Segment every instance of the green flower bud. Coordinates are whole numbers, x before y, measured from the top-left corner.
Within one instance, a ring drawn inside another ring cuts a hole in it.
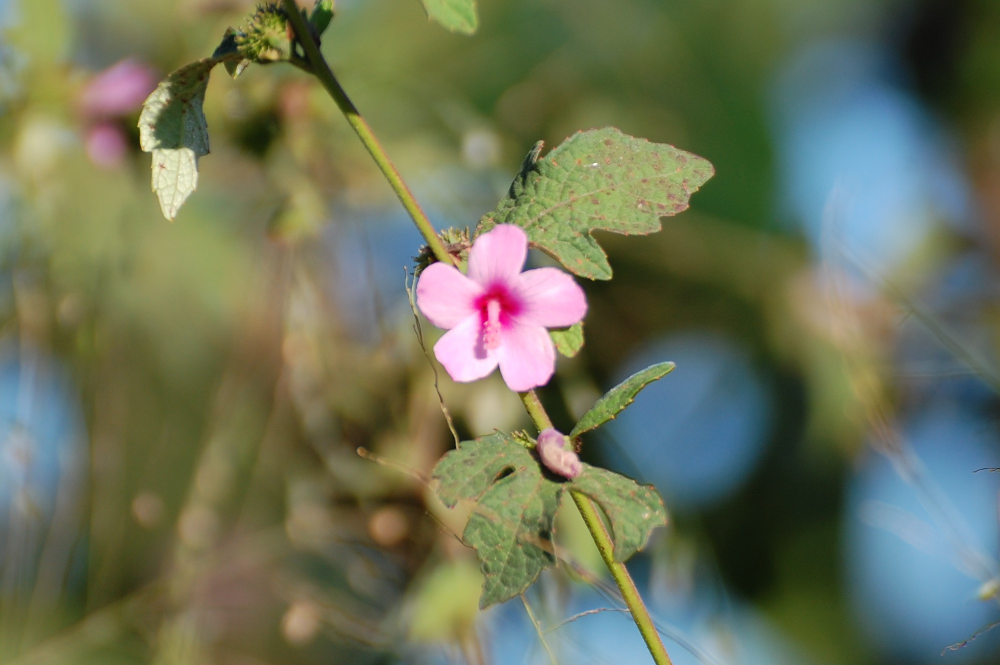
[[[450,228],[442,231],[438,234],[448,253],[463,263],[467,260],[469,250],[471,243],[467,229],[461,230]],[[427,245],[421,247],[419,254],[414,259],[417,267],[416,272],[418,273],[436,260]]]
[[[288,24],[286,12],[275,3],[269,3],[258,6],[241,33],[236,34],[236,44],[239,51],[246,59],[259,63],[269,63],[289,60],[292,54],[293,34],[292,27]]]

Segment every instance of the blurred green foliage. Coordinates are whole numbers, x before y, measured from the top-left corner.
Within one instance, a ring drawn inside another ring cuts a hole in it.
[[[37,569],[0,588],[0,661],[7,663],[414,663],[425,644],[447,644],[469,662],[477,662],[490,638],[475,630],[479,580],[470,554],[456,540],[464,522],[431,499],[426,474],[452,442],[405,301],[375,304],[376,326],[358,333],[347,288],[373,283],[371,255],[349,264],[347,285],[335,249],[396,212],[395,201],[342,118],[318,87],[293,68],[252,68],[237,81],[215,74],[205,100],[213,152],[202,159],[199,188],[173,224],[163,221],[149,189],[149,157],[138,152],[134,115],[118,119],[132,146],[120,165],[104,169],[88,160],[80,95],[97,71],[130,57],[165,72],[210,53],[228,25],[237,24],[251,3],[231,0],[144,3],[38,0],[9,7],[0,45],[0,320],[4,341],[45,351],[67,367],[77,386],[86,424],[82,490],[73,510],[48,525],[33,557]],[[759,0],[723,2],[518,0],[479,3],[479,32],[468,38],[429,24],[419,2],[341,2],[323,41],[324,52],[424,205],[445,225],[470,226],[498,202],[525,151],[539,138],[552,146],[579,129],[608,126],[704,155],[718,172],[687,212],[649,239],[602,236],[616,274],[612,283],[588,283],[587,345],[544,396],[553,415],[567,426],[586,410],[633,348],[663,332],[691,327],[723,330],[749,347],[780,406],[761,467],[740,492],[700,516],[683,516],[656,545],[650,566],[681,585],[694,579],[688,551],[710,552],[715,572],[813,662],[877,663],[850,616],[837,573],[841,486],[871,424],[891,415],[899,387],[885,374],[894,312],[891,301],[849,314],[863,323],[856,335],[838,335],[812,275],[809,253],[780,217],[766,98],[777,67],[803,42],[838,33],[880,39],[889,28],[911,36],[931,7],[941,10],[961,36],[939,50],[951,69],[927,75],[921,90],[967,143],[972,182],[990,229],[997,228],[996,80],[1000,77],[995,2],[956,3]],[[463,437],[526,424],[517,401],[494,379],[459,388],[441,376],[440,388]],[[559,530],[580,565],[568,578],[592,581],[596,554],[578,548],[581,525],[568,520]],[[919,74],[936,61],[900,36],[899,49]],[[568,576],[558,574],[530,599],[546,604],[564,595]],[[594,440],[584,454],[617,469],[617,453]],[[904,280],[918,284],[929,267],[920,263]]]

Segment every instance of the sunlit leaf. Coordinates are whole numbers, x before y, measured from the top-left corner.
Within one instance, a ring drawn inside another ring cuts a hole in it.
[[[558,352],[564,356],[568,357],[572,357],[576,355],[582,347],[584,342],[583,325],[582,320],[571,327],[559,329],[553,329],[549,331]]]
[[[578,436],[583,433],[592,430],[613,419],[630,404],[644,387],[671,372],[676,367],[673,362],[663,362],[651,366],[634,374],[610,390],[595,403],[583,416],[569,434],[571,438]]]
[[[528,161],[495,211],[483,217],[477,230],[477,236],[498,224],[509,223],[523,227],[534,245],[544,250],[577,275],[595,279],[608,279],[613,275],[605,253],[590,233],[595,230],[605,230],[623,234],[647,234],[660,230],[660,219],[687,209],[690,196],[714,174],[713,167],[707,160],[669,145],[654,143],[627,135],[613,127],[575,133],[546,156]]]
[[[145,101],[139,119],[140,145],[143,151],[153,152],[152,171],[152,187],[158,198],[163,216],[169,220],[174,219],[180,207],[197,186],[197,159],[210,151],[207,124],[202,108],[206,88],[211,70],[221,60],[213,57],[203,59],[176,70],[160,83]]]
[[[152,189],[156,194],[164,217],[169,220],[173,220],[181,206],[190,194],[196,189],[198,176],[197,165],[198,154],[192,149],[183,147],[175,149],[156,149],[152,151]]]
[[[469,35],[474,33],[478,26],[478,20],[476,4],[476,0],[421,0],[428,17],[450,31]]]

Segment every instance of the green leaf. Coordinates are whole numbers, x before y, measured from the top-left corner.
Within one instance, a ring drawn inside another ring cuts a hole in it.
[[[523,227],[534,245],[547,252],[574,274],[594,279],[611,279],[612,272],[605,253],[591,235],[593,230],[605,230],[627,235],[652,233],[661,229],[660,218],[679,213],[687,208],[690,195],[714,174],[713,167],[707,160],[669,145],[654,143],[627,135],[611,127],[576,133],[547,155],[525,163],[507,195],[493,212],[483,217],[477,230],[477,236],[498,224],[509,223]]]
[[[584,342],[583,327],[583,322],[581,321],[567,328],[553,329],[549,331],[551,337],[559,353],[566,357],[572,357],[576,355],[582,347]]]
[[[474,33],[478,26],[478,19],[476,5],[476,0],[421,0],[429,19],[438,23],[450,31],[470,35]]]
[[[169,220],[174,219],[180,207],[197,186],[197,159],[210,151],[207,124],[202,108],[210,71],[221,59],[212,57],[203,59],[176,70],[160,83],[145,101],[139,118],[140,144],[143,151],[153,153],[152,168],[152,187],[158,198],[163,216]]]
[[[584,415],[569,434],[570,438],[574,438],[585,432],[590,431],[613,419],[631,403],[639,392],[647,385],[661,378],[675,369],[674,362],[663,362],[651,366],[634,374],[610,390],[595,403]]]
[[[309,22],[314,26],[317,35],[321,36],[328,26],[332,19],[334,12],[334,4],[333,0],[316,0],[314,7],[309,16]]]
[[[437,494],[446,507],[453,508],[461,501],[473,502],[473,509],[461,536],[464,543],[476,550],[484,578],[480,606],[484,607],[507,600],[521,593],[535,581],[542,570],[554,563],[552,542],[555,517],[563,490],[574,489],[593,499],[602,510],[610,526],[614,543],[613,557],[623,562],[646,544],[653,529],[666,524],[667,516],[662,500],[654,488],[609,471],[584,464],[582,473],[571,481],[557,481],[544,474],[537,459],[528,448],[533,441],[523,435],[498,433],[472,441],[463,441],[439,461],[432,473]]]
[[[512,435],[498,433],[473,441],[463,441],[439,461],[431,476],[437,483],[437,495],[446,506],[453,507],[461,500],[474,501],[475,507],[463,531],[462,540],[476,550],[484,577],[480,606],[484,607],[510,599],[529,587],[543,569],[554,563],[551,542],[554,520],[561,493],[566,484],[544,478],[536,458]]]
[[[199,155],[191,148],[181,148],[177,149],[153,149],[152,154],[152,189],[156,193],[163,216],[173,222],[179,209],[186,199],[197,187],[197,159]]]
[[[588,496],[598,504],[604,513],[611,528],[614,545],[613,557],[617,561],[625,561],[636,552],[644,547],[654,529],[667,524],[667,514],[661,497],[652,485],[641,485],[628,478],[606,470],[584,464],[584,471],[570,483],[572,488]]]
[[[238,39],[240,33],[232,28],[227,28],[222,41],[213,53],[212,58],[218,60],[222,60],[228,74],[235,79],[251,64],[251,60],[243,56],[239,48]]]

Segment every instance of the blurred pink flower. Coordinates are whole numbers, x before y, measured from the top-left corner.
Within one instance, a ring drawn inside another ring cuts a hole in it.
[[[114,123],[103,121],[88,128],[85,139],[87,155],[94,164],[102,167],[111,168],[121,163],[127,152],[126,138],[121,128]]]
[[[125,125],[134,123],[134,118],[129,122],[125,117],[138,113],[141,104],[156,85],[157,77],[152,69],[142,63],[125,59],[99,73],[83,88],[79,100],[79,108],[84,126],[86,153],[93,164],[105,168],[111,168],[121,165],[127,153],[129,140]]]
[[[528,238],[522,228],[512,225],[500,225],[476,239],[469,253],[468,276],[446,263],[434,263],[422,271],[416,290],[417,305],[432,324],[448,330],[434,346],[435,355],[454,381],[467,382],[485,377],[499,366],[502,377],[511,391],[522,392],[547,383],[554,372],[555,348],[546,328],[571,326],[583,319],[587,309],[585,294],[568,274],[556,268],[541,268],[521,272],[527,256]]]
[[[537,439],[536,450],[540,459],[546,468],[555,473],[569,479],[577,478],[582,471],[582,464],[576,452],[567,447],[568,443],[567,437],[553,428],[547,428],[540,432]]]
[[[82,93],[80,102],[82,112],[90,118],[127,115],[138,110],[142,102],[156,86],[157,76],[151,68],[133,60],[125,59],[99,73],[87,84]]]

